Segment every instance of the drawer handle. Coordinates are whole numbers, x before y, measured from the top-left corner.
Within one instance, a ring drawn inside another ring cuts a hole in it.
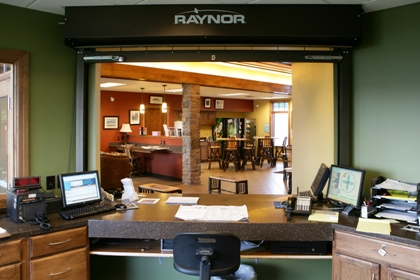
[[[61,272],[53,273],[50,274],[50,277],[52,277],[64,274],[69,272],[73,269],[72,268],[68,268],[67,270]]]
[[[50,246],[60,245],[66,243],[71,242],[71,239],[68,239],[68,240],[60,242],[50,243]]]

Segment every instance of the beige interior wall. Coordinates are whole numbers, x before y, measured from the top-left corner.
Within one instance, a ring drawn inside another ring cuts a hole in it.
[[[301,190],[308,190],[322,162],[330,166],[334,161],[334,97],[334,86],[333,63],[293,63],[292,69],[293,73],[293,103],[292,122],[293,144],[293,193],[296,193],[297,186]]]

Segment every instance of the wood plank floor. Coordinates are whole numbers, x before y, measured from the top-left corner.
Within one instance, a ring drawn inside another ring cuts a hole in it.
[[[244,179],[248,180],[248,192],[251,194],[277,194],[282,195],[287,194],[286,188],[283,179],[283,165],[281,161],[276,163],[276,167],[272,167],[266,162],[264,162],[263,167],[257,166],[254,171],[249,163],[244,170],[242,170],[235,172],[233,165],[230,165],[226,171],[220,170],[217,162],[212,163],[211,169],[208,169],[208,162],[201,163],[201,185],[185,185],[180,181],[163,179],[159,177],[146,176],[142,177],[133,177],[133,183],[135,187],[142,184],[151,183],[164,184],[172,186],[176,186],[182,188],[183,192],[192,194],[197,193],[207,193],[208,183],[208,176],[224,176],[239,179]],[[222,189],[234,190],[234,185],[222,181]]]

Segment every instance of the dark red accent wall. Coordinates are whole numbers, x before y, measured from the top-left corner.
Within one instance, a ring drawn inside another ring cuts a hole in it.
[[[108,143],[111,142],[121,141],[122,134],[119,131],[122,125],[129,122],[129,110],[139,110],[139,107],[142,101],[142,95],[138,92],[129,92],[107,91],[103,90],[101,93],[101,118],[100,122],[101,130],[101,151],[108,151]],[[200,108],[204,111],[242,112],[253,112],[253,101],[251,100],[228,99],[220,98],[211,98],[211,108],[204,108],[204,99],[202,96]],[[169,126],[173,126],[174,122],[174,110],[182,110],[182,95],[169,95],[165,95],[165,100],[168,104],[168,122]],[[119,116],[119,129],[115,130],[107,130],[103,129],[103,124],[104,116]],[[143,93],[143,101],[146,107],[146,114],[147,112],[147,108],[155,107],[159,109],[160,105],[154,105],[149,103],[149,99],[150,95],[157,96],[164,96],[161,94],[157,94]],[[222,110],[214,108],[215,99],[224,100],[224,109]],[[131,125],[132,132],[139,134],[140,125]],[[113,102],[110,101],[110,97],[114,98]]]

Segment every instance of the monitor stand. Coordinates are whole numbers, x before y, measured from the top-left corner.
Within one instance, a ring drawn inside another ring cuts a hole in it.
[[[348,216],[350,213],[354,208],[353,206],[349,205],[344,208],[344,209],[341,213]]]

